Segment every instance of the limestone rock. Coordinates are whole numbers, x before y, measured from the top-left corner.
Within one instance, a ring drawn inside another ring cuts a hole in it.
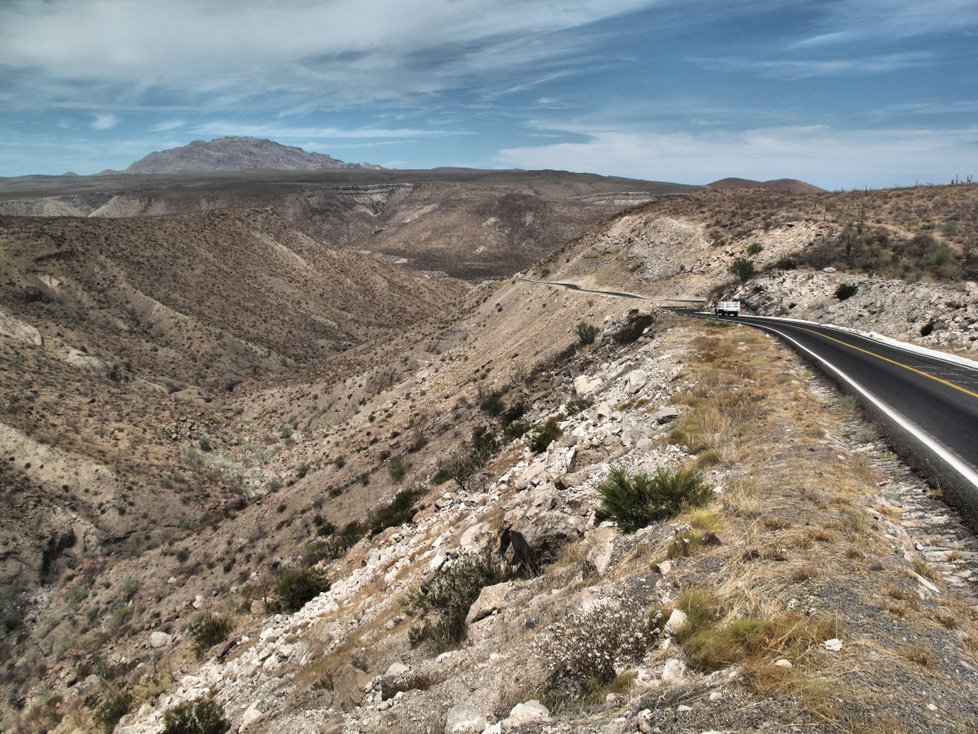
[[[661,678],[664,683],[675,683],[683,680],[686,676],[687,671],[686,666],[682,661],[676,658],[669,658],[665,662]]]
[[[590,378],[585,375],[580,375],[574,379],[573,384],[576,394],[580,397],[585,397],[599,390],[603,384],[603,381],[600,377]]]
[[[678,408],[671,406],[667,406],[657,411],[654,415],[655,420],[661,425],[677,419],[680,414]]]
[[[470,625],[481,620],[506,607],[506,596],[512,585],[509,581],[482,588],[477,600],[472,604],[466,617],[466,624]]]
[[[488,723],[485,717],[480,711],[470,704],[460,704],[448,709],[445,734],[480,734]]]
[[[172,635],[166,633],[158,630],[150,633],[149,644],[155,649],[166,647],[170,645],[173,639]]]
[[[333,677],[333,706],[348,713],[359,706],[363,698],[363,690],[370,681],[369,676],[363,671],[356,668],[351,663],[345,663]]]
[[[537,700],[531,700],[524,703],[517,704],[511,711],[509,716],[502,721],[503,729],[508,730],[522,725],[540,721],[550,721],[550,713],[549,709]]]
[[[683,630],[688,624],[688,618],[685,612],[678,609],[674,609],[671,614],[664,627],[665,632],[675,635]]]

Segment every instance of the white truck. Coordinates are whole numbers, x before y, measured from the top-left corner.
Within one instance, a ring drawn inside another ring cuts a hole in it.
[[[735,317],[739,316],[741,305],[739,300],[719,300],[715,307],[715,316],[728,316]]]

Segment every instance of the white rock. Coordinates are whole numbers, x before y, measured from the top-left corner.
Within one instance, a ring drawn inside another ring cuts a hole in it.
[[[260,719],[265,714],[259,708],[257,702],[254,702],[244,713],[238,728],[239,732],[245,730],[252,724]]]
[[[517,704],[511,711],[509,716],[502,722],[503,729],[507,730],[525,724],[537,721],[550,721],[550,713],[549,709],[537,700],[531,700],[524,703]]]
[[[664,629],[667,633],[675,635],[687,626],[688,620],[686,613],[678,609],[674,609],[671,614],[664,627]]]
[[[834,652],[839,652],[842,648],[842,641],[837,638],[833,638],[823,642],[823,646],[827,651]]]
[[[709,694],[709,699],[711,702],[715,702],[719,700],[723,697],[722,693],[718,691],[714,691]]]
[[[502,722],[497,722],[493,724],[486,727],[482,732],[482,734],[502,734]]]
[[[784,658],[782,658],[775,661],[774,664],[776,666],[787,669],[792,669],[793,665],[790,661]]]
[[[626,377],[628,385],[628,391],[633,394],[637,392],[647,383],[649,378],[645,371],[637,369],[628,373]]]
[[[156,649],[168,646],[172,642],[173,636],[161,631],[155,631],[150,634],[149,640],[151,647],[156,648]]]
[[[680,660],[676,658],[670,658],[666,660],[663,669],[661,679],[664,683],[674,683],[683,680],[686,676],[686,665]]]
[[[445,734],[480,734],[488,723],[484,715],[476,708],[467,704],[460,704],[449,709],[447,715],[447,722],[445,728]]]
[[[408,673],[409,667],[400,662],[393,662],[384,673],[384,678],[392,678]]]
[[[589,378],[585,375],[580,375],[574,379],[573,384],[575,391],[579,397],[584,397],[597,391],[602,386],[603,382],[601,377]]]

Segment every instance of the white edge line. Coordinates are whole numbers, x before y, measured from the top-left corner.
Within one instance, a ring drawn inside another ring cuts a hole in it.
[[[907,352],[920,354],[964,367],[978,370],[978,362],[964,357],[902,341],[873,332],[864,332],[853,328],[831,324],[825,324],[806,320],[757,314],[743,314],[750,317],[756,317],[791,323],[803,324],[838,330],[876,341]]]
[[[875,397],[859,383],[854,380],[834,365],[810,350],[788,335],[775,331],[773,327],[766,327],[760,324],[760,328],[769,329],[808,354],[840,377],[865,398],[943,460],[978,490],[978,474],[924,431],[897,412],[889,405]]]

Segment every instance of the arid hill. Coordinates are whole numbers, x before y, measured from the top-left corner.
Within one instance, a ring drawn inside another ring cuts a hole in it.
[[[526,267],[558,245],[627,208],[664,196],[693,191],[698,187],[551,171],[484,171],[453,169],[429,171],[334,170],[290,173],[263,171],[202,175],[123,175],[88,177],[31,177],[0,181],[0,213],[33,216],[77,216],[109,218],[187,213],[218,208],[272,208],[299,230],[330,247],[380,253],[417,270],[438,270],[471,280],[505,277]]]
[[[180,147],[151,153],[130,165],[124,172],[139,174],[158,174],[188,172],[205,173],[246,171],[263,169],[280,170],[302,170],[379,168],[370,164],[352,164],[337,160],[328,155],[306,151],[294,146],[286,146],[268,140],[251,137],[225,137],[207,141],[195,141]]]
[[[763,182],[747,179],[731,177],[718,180],[706,185],[706,188],[718,190],[750,188],[762,188],[795,194],[818,193],[825,190],[811,184],[795,179],[782,178]]]

